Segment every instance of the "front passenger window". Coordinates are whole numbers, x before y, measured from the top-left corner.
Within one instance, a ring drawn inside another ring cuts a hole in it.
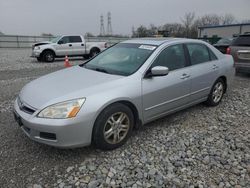
[[[66,44],[70,42],[69,39],[69,37],[67,36],[64,37],[59,40],[63,43],[61,44]]]
[[[159,66],[163,66],[168,67],[170,71],[185,67],[185,58],[183,46],[182,44],[177,44],[179,45],[175,45],[168,47],[160,53],[160,54],[157,58],[155,62],[153,63],[152,67]]]

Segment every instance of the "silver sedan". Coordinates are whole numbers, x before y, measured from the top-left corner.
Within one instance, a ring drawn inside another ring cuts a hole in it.
[[[21,91],[14,104],[14,116],[21,128],[28,137],[38,142],[58,147],[67,148],[86,146],[92,144],[101,149],[114,149],[124,144],[131,134],[133,129],[161,117],[199,103],[204,102],[211,107],[219,104],[230,83],[234,73],[232,57],[221,53],[209,44],[198,40],[167,38],[160,39],[141,39],[129,40],[118,44],[106,50],[82,65],[58,71],[39,78],[26,85]]]

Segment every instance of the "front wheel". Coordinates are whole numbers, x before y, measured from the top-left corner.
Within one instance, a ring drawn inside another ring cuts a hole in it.
[[[119,147],[125,143],[131,134],[134,124],[134,117],[132,112],[130,108],[122,104],[118,103],[116,103],[104,109],[98,117],[95,123],[93,131],[93,142],[96,147],[100,149],[107,150],[111,150]]]
[[[211,90],[207,100],[205,103],[210,106],[214,106],[218,105],[221,101],[223,97],[225,89],[225,84],[223,80],[222,79],[218,79],[214,84]]]
[[[55,56],[53,52],[51,51],[45,51],[43,54],[43,58],[45,62],[53,62],[55,58]]]

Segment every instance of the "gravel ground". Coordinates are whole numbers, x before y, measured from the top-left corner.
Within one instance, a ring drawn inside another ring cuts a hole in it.
[[[132,136],[126,144],[120,148],[113,151],[103,152],[90,147],[71,150],[63,150],[39,144],[30,140],[24,135],[15,122],[11,113],[13,100],[22,87],[28,82],[44,74],[63,68],[63,60],[52,64],[38,63],[33,59],[29,57],[30,51],[26,49],[19,50],[15,49],[0,49],[0,172],[0,187],[32,187],[36,188],[45,187],[239,187],[250,187],[250,84],[250,77],[246,75],[241,75],[234,78],[232,89],[225,96],[221,104],[217,107],[209,108],[201,104],[158,120],[149,124],[134,132]],[[79,59],[69,61],[74,64],[79,64],[83,61]]]

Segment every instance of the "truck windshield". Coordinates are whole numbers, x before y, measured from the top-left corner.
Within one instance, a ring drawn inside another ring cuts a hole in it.
[[[50,42],[55,43],[59,42],[58,41],[61,37],[62,36],[57,36],[57,37],[50,40]]]
[[[156,48],[156,46],[150,45],[137,44],[125,43],[120,43],[106,50],[82,66],[88,69],[90,69],[111,74],[122,75],[127,76],[132,74],[138,70],[140,68],[153,52]]]

